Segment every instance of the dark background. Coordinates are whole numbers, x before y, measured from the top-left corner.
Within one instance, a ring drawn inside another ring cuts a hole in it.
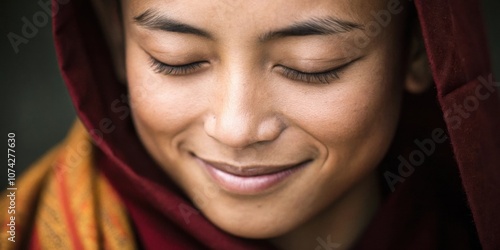
[[[58,70],[52,41],[50,20],[42,27],[38,29],[38,33],[25,44],[21,44],[16,54],[7,37],[10,31],[20,35],[23,24],[22,18],[25,17],[32,21],[34,14],[42,10],[37,1],[47,2],[49,0],[3,0],[0,6],[0,54],[1,58],[0,67],[0,116],[2,120],[0,127],[0,136],[5,142],[1,144],[0,150],[7,150],[7,133],[16,132],[16,166],[18,174],[54,145],[63,139],[75,117],[75,112]],[[483,0],[484,17],[488,33],[491,53],[493,62],[494,75],[500,76],[500,0]],[[5,162],[0,169],[0,188],[5,188],[7,180],[6,157]]]

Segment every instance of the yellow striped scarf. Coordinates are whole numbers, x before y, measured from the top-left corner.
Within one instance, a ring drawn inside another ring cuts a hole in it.
[[[117,249],[124,250],[136,248],[135,240],[125,208],[118,196],[106,179],[94,166],[92,155],[92,146],[85,128],[80,122],[76,122],[66,140],[46,155],[26,171],[16,184],[15,233],[15,242],[8,241],[11,215],[7,213],[10,201],[9,192],[3,194],[0,198],[0,218],[1,222],[0,243],[0,249],[5,250],[30,248],[28,249]]]

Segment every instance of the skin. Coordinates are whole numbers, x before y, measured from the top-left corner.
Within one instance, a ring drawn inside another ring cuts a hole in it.
[[[356,38],[364,34],[361,28],[337,34],[281,37],[263,42],[259,38],[270,31],[279,29],[301,21],[330,16],[362,25],[374,20],[369,11],[387,10],[387,1],[336,0],[214,1],[179,1],[127,0],[122,3],[126,73],[134,122],[141,140],[151,155],[212,223],[228,233],[247,238],[268,239],[282,249],[314,249],[319,246],[318,239],[338,243],[337,249],[345,249],[352,245],[369,222],[380,203],[380,189],[374,171],[388,150],[398,123],[402,94],[405,88],[417,92],[424,88],[412,79],[417,78],[406,53],[406,13],[401,13],[363,48],[352,49]],[[218,186],[192,155],[237,166],[260,165],[282,165],[311,160],[310,164],[274,187],[262,193],[251,195],[235,194]],[[202,29],[210,34],[211,38],[147,28],[133,19],[148,10],[152,10],[177,21]],[[284,73],[282,66],[305,72],[321,72],[348,64],[337,76],[328,78],[328,84],[312,80],[296,79]],[[151,56],[165,64],[180,65],[203,61],[199,67],[175,75],[162,73],[151,64]]]

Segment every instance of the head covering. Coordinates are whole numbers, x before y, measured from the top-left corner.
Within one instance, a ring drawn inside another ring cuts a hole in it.
[[[478,1],[468,0],[446,1],[430,1],[414,0],[436,88],[425,95],[405,98],[403,115],[396,141],[384,164],[395,165],[381,172],[381,179],[386,180],[387,174],[392,172],[392,180],[399,182],[393,192],[389,190],[380,209],[354,248],[359,249],[469,249],[481,246],[485,249],[493,249],[500,246],[500,170],[498,163],[500,159],[500,108],[498,85],[492,79],[485,36],[481,21]],[[206,219],[151,158],[141,143],[132,123],[126,87],[116,76],[111,55],[90,1],[81,0],[63,1],[53,0],[53,31],[58,60],[65,81],[80,119],[94,140],[96,147],[95,163],[116,190],[128,211],[140,245],[146,250],[167,246],[172,249],[262,249],[273,247],[264,241],[242,239],[223,232]],[[414,139],[437,138],[450,137],[445,142],[437,143],[435,151],[408,176],[400,176],[397,156],[409,157],[418,147]]]

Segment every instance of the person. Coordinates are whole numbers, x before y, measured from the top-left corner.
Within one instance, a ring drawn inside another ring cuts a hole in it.
[[[500,111],[498,87],[492,76],[477,2],[373,0],[369,2],[340,0],[214,1],[94,1],[74,0],[69,2],[53,1],[55,43],[61,70],[79,117],[65,140],[34,165],[18,183],[14,239],[9,232],[9,216],[3,216],[1,249],[481,249],[495,249],[500,246],[499,187]],[[2,212],[10,204],[5,195],[1,202]]]

